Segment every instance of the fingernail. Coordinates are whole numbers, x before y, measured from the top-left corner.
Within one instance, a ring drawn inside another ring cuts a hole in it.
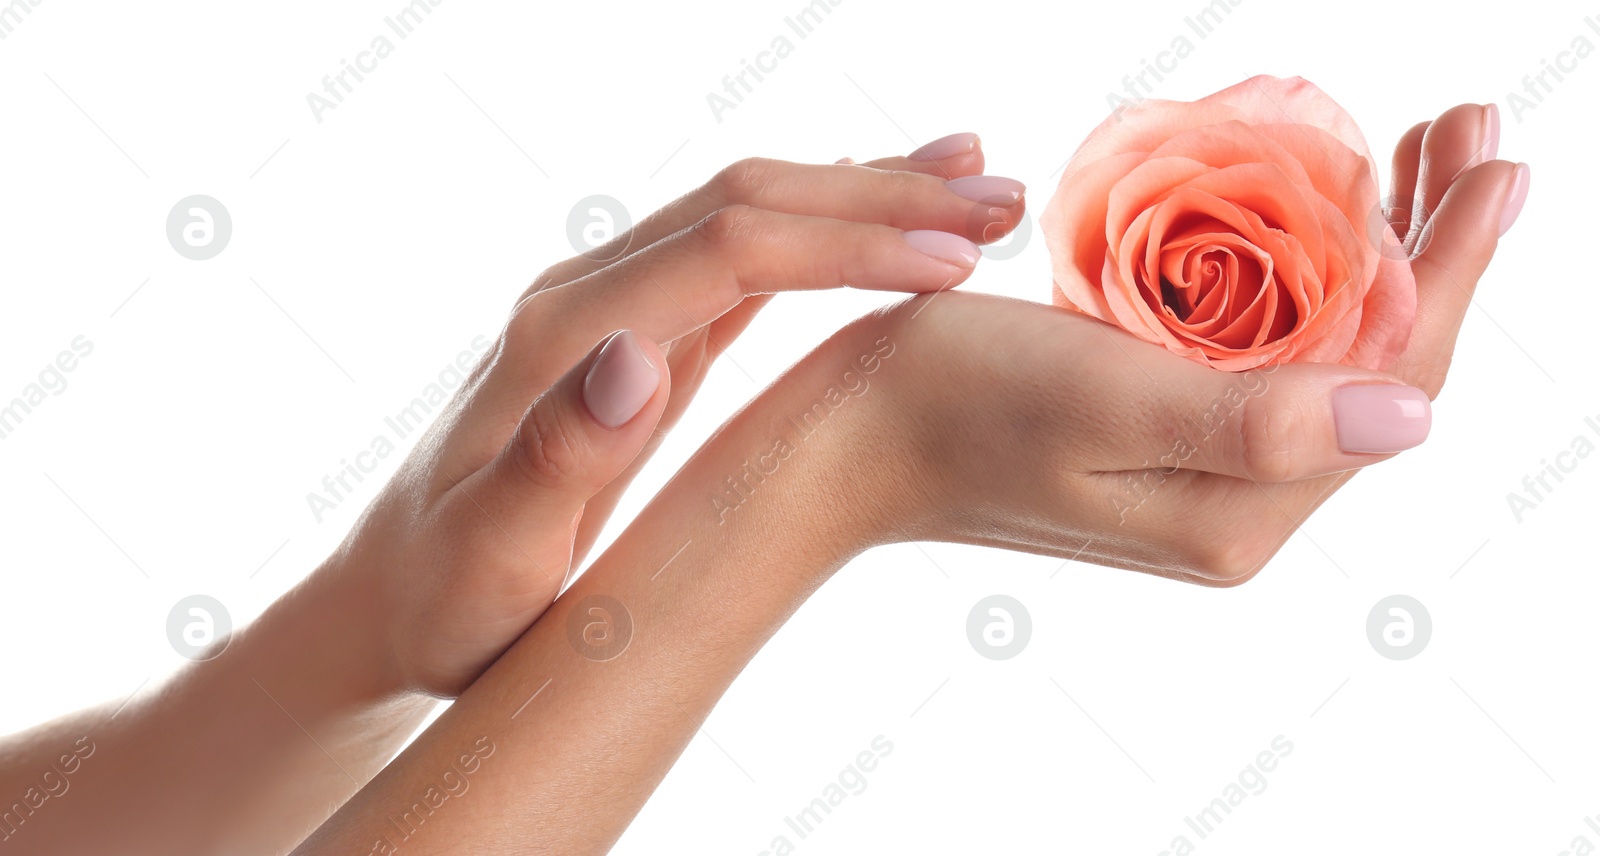
[[[851,158],[847,156],[835,161],[835,165],[854,165],[856,162]]]
[[[613,335],[599,353],[584,380],[583,398],[591,414],[600,424],[612,429],[618,428],[630,421],[654,395],[660,383],[660,373],[641,349],[632,331],[622,330]]]
[[[936,230],[912,230],[904,232],[904,239],[912,248],[928,256],[950,263],[969,267],[975,265],[980,255],[980,250],[974,243],[958,235]]]
[[[1518,163],[1514,171],[1511,188],[1507,195],[1499,226],[1499,235],[1506,234],[1519,217],[1526,201],[1531,180],[1530,167],[1525,163]]]
[[[940,160],[973,151],[979,146],[979,137],[973,133],[958,133],[943,137],[923,145],[909,155],[910,160],[927,161]]]
[[[953,179],[946,182],[947,188],[953,193],[963,198],[977,202],[1013,204],[1022,198],[1025,192],[1025,185],[1018,181],[1000,176],[976,175]]]
[[[1490,103],[1484,106],[1484,154],[1483,161],[1495,160],[1498,155],[1501,128],[1500,121],[1500,114],[1497,104]]]
[[[1428,397],[1422,390],[1400,384],[1367,383],[1346,385],[1333,390],[1332,403],[1336,432],[1340,449],[1349,453],[1390,454],[1414,447],[1425,440],[1431,427],[1431,407]]]

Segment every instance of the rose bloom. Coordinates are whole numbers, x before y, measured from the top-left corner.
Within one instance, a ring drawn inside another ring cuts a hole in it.
[[[1416,310],[1416,285],[1404,253],[1380,217],[1376,169],[1362,134],[1346,111],[1309,81],[1259,76],[1194,102],[1147,100],[1122,108],[1094,131],[1073,155],[1040,221],[1052,260],[1055,304],[1100,319],[1197,362],[1222,370],[1239,371],[1292,361],[1335,363],[1374,369],[1388,367],[1405,348]]]

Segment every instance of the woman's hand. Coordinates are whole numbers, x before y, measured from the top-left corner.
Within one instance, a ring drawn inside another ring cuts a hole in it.
[[[1023,208],[1019,183],[979,175],[984,160],[975,137],[961,134],[927,156],[885,159],[870,168],[751,160],[736,164],[597,252],[553,267],[522,297],[494,345],[334,555],[301,584],[203,660],[127,700],[66,716],[0,742],[0,790],[20,795],[78,739],[92,742],[95,773],[73,784],[73,799],[42,814],[5,842],[9,853],[281,852],[303,838],[379,770],[439,697],[457,695],[546,609],[634,471],[687,405],[717,351],[745,326],[767,293],[843,286],[925,293],[965,281],[979,257],[973,240],[997,239],[1017,223]]]
[[[530,625],[554,598],[595,538],[621,492],[689,403],[717,353],[738,335],[773,292],[840,287],[926,292],[950,288],[967,279],[980,256],[974,242],[999,239],[1018,223],[1023,209],[1022,185],[1009,179],[980,176],[984,160],[975,135],[965,134],[938,141],[912,155],[853,165],[806,165],[759,159],[740,161],[600,248],[547,269],[521,297],[493,347],[322,573],[356,576],[381,615],[395,662],[377,665],[395,687],[454,697]]]
[[[1409,131],[1395,154],[1396,233],[1412,251],[1420,305],[1409,346],[1387,374],[1335,366],[1304,364],[1233,374],[1206,369],[1087,317],[1026,303],[968,294],[925,295],[863,322],[855,345],[882,339],[896,346],[863,406],[894,465],[876,468],[888,482],[875,504],[882,521],[874,537],[952,540],[1054,554],[1214,585],[1238,584],[1258,572],[1307,516],[1358,469],[1421,442],[1430,428],[1429,400],[1441,390],[1464,313],[1501,236],[1518,214],[1528,189],[1528,167],[1495,160],[1493,108],[1465,104]]]

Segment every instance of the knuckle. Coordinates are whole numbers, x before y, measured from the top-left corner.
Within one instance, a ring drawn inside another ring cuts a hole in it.
[[[1197,540],[1187,559],[1186,571],[1189,575],[1213,584],[1228,586],[1239,585],[1253,578],[1275,554],[1278,545],[1264,542],[1258,534],[1251,532],[1218,532]]]
[[[526,415],[513,437],[509,460],[526,481],[538,487],[553,489],[581,480],[592,468],[594,455],[582,432],[565,421],[558,408],[543,406],[545,402],[537,402]]]
[[[1297,407],[1275,405],[1271,400],[1247,395],[1244,400],[1239,425],[1240,446],[1239,452],[1245,473],[1251,480],[1268,483],[1279,483],[1294,480],[1300,471],[1299,458],[1304,447],[1308,426],[1303,414]]]
[[[738,161],[720,170],[713,178],[710,184],[715,196],[726,203],[749,202],[759,197],[774,178],[780,161],[758,157],[750,157]]]
[[[535,277],[523,294],[525,298],[562,284],[567,280],[564,269],[567,263],[560,263],[547,268]]]
[[[561,286],[582,275],[582,270],[578,267],[580,260],[570,259],[563,262],[555,264],[547,268],[535,277],[527,288],[519,295],[517,305],[519,306],[527,300],[548,290]]]
[[[889,194],[899,196],[914,196],[944,185],[945,181],[935,176],[908,170],[894,170],[883,173],[883,177],[887,180]]]
[[[718,209],[699,221],[694,228],[695,235],[709,248],[718,251],[749,237],[754,227],[757,211],[754,207],[742,204],[733,204]]]
[[[521,343],[537,338],[539,331],[545,327],[549,313],[547,309],[550,299],[543,293],[532,293],[521,298],[513,308],[505,326],[502,338],[510,343]]]

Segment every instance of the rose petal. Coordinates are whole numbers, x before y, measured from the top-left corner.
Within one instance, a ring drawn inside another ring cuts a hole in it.
[[[1326,131],[1363,158],[1370,160],[1370,151],[1358,126],[1346,110],[1314,84],[1299,77],[1279,78],[1267,75],[1258,75],[1201,99],[1195,103],[1227,105],[1242,111],[1244,120],[1254,125],[1287,124],[1312,127]]]
[[[1400,357],[1408,345],[1417,307],[1417,288],[1412,267],[1407,260],[1384,257],[1380,261],[1376,278],[1360,309],[1361,324],[1355,342],[1340,362],[1346,365],[1371,369],[1387,369]]]
[[[1052,262],[1056,305],[1073,309],[1108,322],[1114,321],[1098,278],[1106,262],[1106,212],[1110,189],[1130,170],[1145,157],[1141,152],[1105,158],[1088,166],[1069,184],[1065,182],[1049,202],[1040,218],[1040,225]],[[1084,272],[1095,272],[1095,281]]]

